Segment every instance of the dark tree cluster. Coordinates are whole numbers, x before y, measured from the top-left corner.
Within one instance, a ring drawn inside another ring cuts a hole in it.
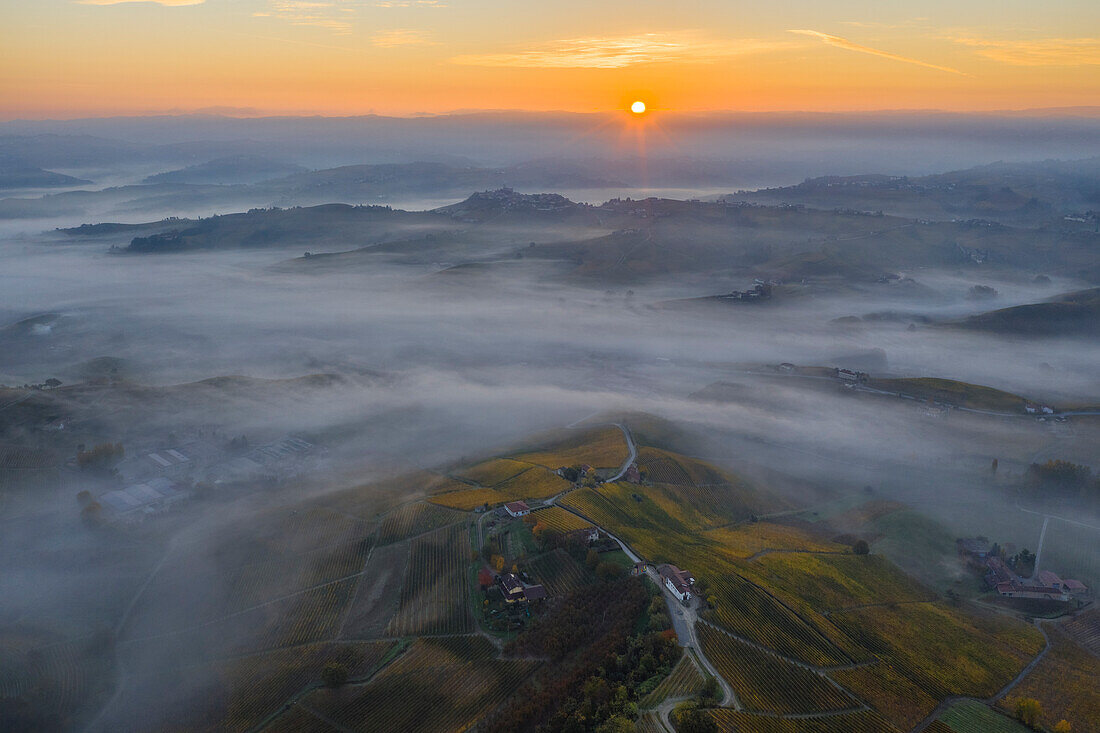
[[[78,450],[76,457],[77,465],[82,469],[108,469],[124,457],[124,446],[120,443],[95,445],[91,450]]]
[[[1094,477],[1092,470],[1089,466],[1077,464],[1068,461],[1051,459],[1042,464],[1034,463],[1029,466],[1025,476],[1025,487],[1036,493],[1093,500],[1100,499],[1100,478]]]
[[[678,660],[680,653],[672,631],[658,631],[648,617],[653,598],[640,578],[626,578],[588,586],[562,599],[506,648],[508,653],[526,656],[547,656],[553,660],[523,685],[494,717],[486,721],[481,728],[492,733],[518,730],[579,733],[583,731],[632,730],[637,713],[636,701],[654,688]]]

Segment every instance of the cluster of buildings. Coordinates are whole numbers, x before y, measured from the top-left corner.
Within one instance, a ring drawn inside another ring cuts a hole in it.
[[[865,383],[869,377],[867,373],[850,369],[840,368],[835,368],[834,373],[835,377],[842,381],[854,383]]]
[[[987,571],[985,575],[985,581],[988,587],[997,592],[1001,597],[1018,599],[1068,602],[1085,598],[1088,594],[1088,588],[1078,580],[1061,578],[1051,571],[1038,571],[1033,578],[1025,579],[1016,574],[998,557],[989,557],[986,562]]]
[[[157,477],[144,482],[130,485],[122,489],[111,491],[99,497],[99,502],[121,519],[128,521],[138,520],[147,515],[167,511],[172,505],[189,497],[191,493],[167,477]]]
[[[1055,411],[1051,406],[1043,404],[1037,404],[1026,402],[1024,408],[1026,413],[1031,414],[1053,415]]]
[[[497,584],[501,591],[504,600],[506,604],[529,603],[541,601],[547,597],[547,592],[542,584],[526,584],[514,573],[509,572],[499,575],[496,580]]]
[[[996,547],[983,537],[971,538],[961,538],[956,541],[959,554],[967,558],[969,564],[984,571],[984,580],[987,587],[1002,597],[1012,599],[1067,602],[1084,600],[1089,594],[1089,588],[1076,579],[1061,579],[1056,573],[1049,571],[1037,571],[1032,578],[1023,578],[1005,563]]]
[[[752,301],[758,301],[767,299],[771,297],[772,285],[759,280],[757,280],[753,288],[749,290],[741,291],[732,291],[727,294],[716,296],[718,300]]]

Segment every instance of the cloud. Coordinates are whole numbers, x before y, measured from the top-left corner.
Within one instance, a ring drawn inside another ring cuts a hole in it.
[[[828,45],[856,52],[868,54],[936,70],[966,76],[967,74],[954,68],[937,65],[865,46],[853,42],[847,39],[813,30],[799,29],[792,29],[788,32],[820,39]]]
[[[122,4],[127,3],[153,3],[168,7],[190,6],[203,4],[207,0],[74,0],[79,4],[99,6],[105,6]]]
[[[374,46],[384,48],[418,45],[436,45],[426,33],[412,29],[395,29],[384,31],[372,36],[371,41]]]
[[[447,3],[440,0],[380,0],[374,3],[374,7],[383,8],[443,8],[448,7]]]
[[[773,50],[791,46],[782,42],[745,39],[726,41],[710,41],[688,36],[679,37],[653,33],[632,36],[612,37],[595,37],[557,40],[532,49],[508,53],[459,55],[451,59],[452,63],[464,65],[539,68],[619,68],[639,64],[679,62],[708,63],[721,58]]]
[[[352,26],[348,16],[356,11],[358,4],[347,0],[270,0],[270,12],[254,12],[253,17],[272,17],[288,22],[293,25],[325,28],[341,35],[351,34]]]
[[[954,37],[949,40],[977,49],[976,53],[987,58],[1008,64],[1023,66],[1077,66],[1100,65],[1100,38],[1054,38],[1027,40],[995,40],[970,37]]]

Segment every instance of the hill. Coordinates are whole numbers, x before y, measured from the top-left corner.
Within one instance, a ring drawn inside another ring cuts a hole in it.
[[[1100,287],[1061,295],[1049,301],[1000,309],[984,313],[949,323],[953,327],[1009,335],[1036,337],[1086,335],[1100,335]]]
[[[30,188],[49,188],[74,186],[90,184],[90,181],[43,169],[26,163],[20,160],[0,156],[0,190],[7,189]]]
[[[164,172],[146,177],[142,182],[148,184],[166,183],[177,184],[235,184],[250,183],[289,176],[307,171],[304,167],[260,156],[248,155],[238,155],[219,158],[180,169]]]

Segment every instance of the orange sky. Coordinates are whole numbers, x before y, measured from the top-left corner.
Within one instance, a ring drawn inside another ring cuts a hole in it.
[[[1079,0],[1041,4],[983,0],[914,3],[788,2],[780,9],[724,0],[677,3],[633,1],[527,3],[490,0],[36,0],[0,10],[0,117],[64,117],[229,107],[268,113],[339,114],[444,112],[463,109],[602,110],[621,108],[638,96],[656,108],[674,110],[828,110],[922,108],[969,110],[1100,105],[1100,3]]]

